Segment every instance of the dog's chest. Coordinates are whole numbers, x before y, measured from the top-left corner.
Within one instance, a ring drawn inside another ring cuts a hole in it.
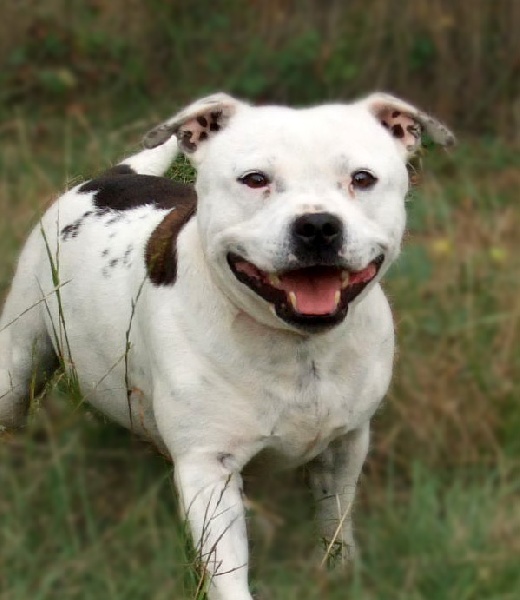
[[[306,462],[324,450],[332,440],[346,433],[371,416],[380,399],[372,388],[368,371],[353,364],[342,365],[335,361],[325,362],[303,355],[297,357],[293,364],[289,363],[284,371],[271,378],[264,377],[262,386],[258,381],[259,393],[255,399],[258,420],[264,431],[268,430],[265,440],[265,449],[283,463],[294,464]]]

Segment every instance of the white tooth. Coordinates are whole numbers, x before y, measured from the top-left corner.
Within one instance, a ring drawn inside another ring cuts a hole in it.
[[[274,286],[279,286],[281,282],[280,283],[280,278],[274,273],[270,273],[269,276],[269,282]]]
[[[274,305],[270,304],[269,303],[269,308],[273,315],[276,316],[276,309]]]
[[[335,301],[336,307],[339,303],[341,298],[341,293],[338,289],[335,293]]]
[[[290,291],[288,295],[292,306],[296,311],[297,309],[297,301],[296,294],[292,291]]]
[[[349,272],[347,271],[343,271],[342,274],[341,279],[342,283],[341,285],[342,289],[345,289],[349,284]]]

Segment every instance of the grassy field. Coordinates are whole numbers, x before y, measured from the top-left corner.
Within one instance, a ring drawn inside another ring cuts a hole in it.
[[[252,585],[262,599],[445,600],[517,600],[520,596],[520,222],[518,199],[520,175],[518,152],[494,140],[466,139],[453,153],[426,155],[422,180],[409,198],[409,230],[400,262],[393,269],[385,285],[397,320],[399,346],[394,381],[387,401],[374,420],[373,448],[362,479],[355,511],[361,558],[345,573],[322,573],[309,558],[312,536],[308,498],[300,475],[269,483],[268,500],[259,495],[260,510],[252,511]],[[48,394],[45,410],[36,410],[26,432],[2,435],[0,450],[0,600],[103,599],[194,599],[197,582],[190,557],[171,484],[171,466],[126,432],[95,418],[68,398],[66,386],[59,378]],[[5,139],[0,149],[0,298],[6,293],[18,251],[30,227],[46,204],[67,185],[102,169],[134,149],[143,131],[167,113],[159,111],[127,124],[121,114],[91,121],[79,110],[56,121],[21,114],[1,125]]]

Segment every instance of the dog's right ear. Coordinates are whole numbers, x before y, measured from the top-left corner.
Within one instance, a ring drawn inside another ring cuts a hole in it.
[[[405,101],[392,95],[376,91],[358,102],[369,110],[396,141],[406,157],[411,158],[421,147],[423,133],[427,134],[434,143],[447,147],[454,145],[455,141],[455,136],[446,126],[435,118]]]
[[[163,123],[146,134],[143,140],[145,148],[153,148],[166,142],[173,135],[177,135],[179,147],[185,154],[192,155],[198,150],[200,145],[221,129],[225,127],[238,108],[246,104],[224,93],[217,93],[207,97],[197,100]]]

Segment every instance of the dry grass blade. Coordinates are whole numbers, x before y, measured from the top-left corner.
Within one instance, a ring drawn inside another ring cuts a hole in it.
[[[332,550],[336,545],[338,541],[341,546],[343,552],[343,544],[342,540],[338,540],[339,537],[346,519],[349,517],[351,511],[352,505],[351,501],[342,514],[332,538],[328,544],[326,549],[325,554],[321,561],[320,566],[322,568],[324,567],[332,556]],[[339,497],[336,493],[336,498],[339,511],[340,509],[340,502]],[[342,555],[342,561],[344,560],[343,553]]]

